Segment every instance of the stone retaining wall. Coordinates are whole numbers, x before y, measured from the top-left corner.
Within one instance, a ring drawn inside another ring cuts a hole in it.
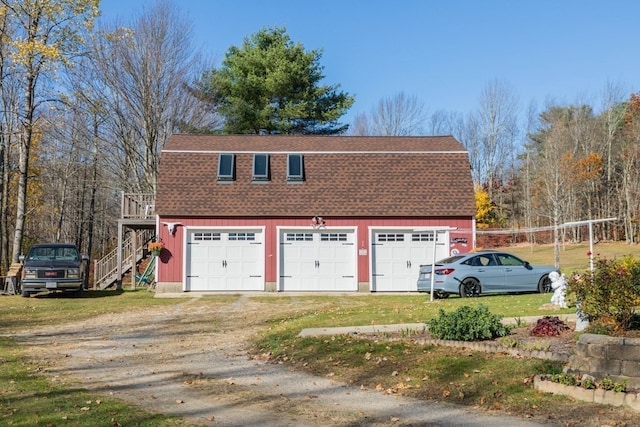
[[[544,376],[539,375],[534,378],[534,385],[535,389],[544,392],[569,396],[581,401],[590,402],[615,406],[626,406],[636,411],[640,411],[640,395],[633,393],[615,392],[615,391],[599,389],[585,389],[580,387],[565,385],[553,382]]]
[[[501,346],[489,341],[459,341],[451,340],[429,339],[417,339],[413,341],[418,344],[428,344],[440,346],[463,348],[490,353],[504,353],[513,356],[519,356],[563,362],[567,362],[570,356],[568,353],[555,353],[550,351],[538,350],[527,350]]]
[[[599,380],[608,377],[617,382],[627,381],[627,386],[636,389],[640,388],[640,338],[613,337],[609,336],[592,334],[582,334],[576,345],[575,354],[570,357],[566,369],[567,373],[588,374]]]

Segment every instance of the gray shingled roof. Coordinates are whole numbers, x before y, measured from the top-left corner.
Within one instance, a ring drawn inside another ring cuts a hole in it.
[[[235,217],[310,217],[316,215],[327,217],[355,216],[360,217],[399,217],[470,216],[475,214],[474,195],[468,153],[452,136],[426,137],[362,137],[326,136],[187,135],[172,135],[162,152],[158,180],[156,210],[160,216]],[[232,182],[220,183],[217,179],[218,158],[221,152],[236,154],[236,179]],[[287,153],[301,153],[304,157],[305,180],[300,183],[291,183],[286,180]],[[253,153],[268,153],[270,158],[271,180],[259,183],[252,181]]]

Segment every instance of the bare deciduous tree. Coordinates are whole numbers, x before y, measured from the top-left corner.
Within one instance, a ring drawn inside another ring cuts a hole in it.
[[[518,100],[512,89],[506,82],[495,80],[488,83],[483,90],[480,99],[479,108],[476,113],[474,122],[478,129],[478,144],[477,151],[480,157],[478,163],[480,179],[487,184],[489,195],[493,196],[493,189],[496,181],[504,178],[505,171],[511,166],[509,159],[516,148],[515,143],[518,133]]]
[[[358,113],[355,117],[353,122],[349,128],[349,134],[355,136],[363,136],[372,135],[371,131],[368,116],[364,113]]]
[[[428,117],[427,124],[427,129],[426,131],[428,135],[452,135],[456,136],[461,134],[461,129],[464,128],[464,119],[461,113],[452,112],[448,112],[444,110],[437,110]]]
[[[427,118],[424,104],[414,95],[406,95],[403,91],[392,96],[382,99],[378,102],[377,106],[372,109],[369,115],[362,113],[356,116],[353,125],[352,135],[405,136],[422,134]]]
[[[14,36],[13,22],[9,18],[8,9],[1,8],[0,13],[0,163],[0,272],[4,272],[9,268],[10,245],[11,237],[9,231],[13,229],[11,215],[15,211],[14,206],[15,198],[9,199],[12,192],[10,179],[15,169],[16,163],[14,155],[17,147],[20,125],[18,112],[19,108],[19,89],[18,82],[15,76],[15,64],[11,59],[11,41]]]
[[[94,67],[107,92],[104,98],[105,105],[113,113],[109,125],[109,130],[114,142],[112,157],[118,161],[118,167],[113,170],[122,188],[140,192],[154,192],[160,151],[171,134],[181,126],[200,129],[214,123],[210,108],[204,105],[187,90],[189,84],[200,72],[199,57],[192,46],[191,25],[172,2],[158,1],[135,17],[127,28],[118,25],[103,29],[93,48]]]
[[[30,151],[35,133],[37,112],[44,85],[54,69],[55,64],[68,62],[76,52],[81,41],[78,35],[81,30],[92,25],[93,20],[98,13],[98,0],[45,0],[36,2],[23,0],[0,0],[0,4],[6,8],[8,16],[14,20],[15,35],[11,44],[12,56],[16,63],[17,78],[23,93],[19,114],[22,127],[19,148],[19,179],[17,193],[15,232],[13,242],[12,261],[17,262],[21,250],[26,214]]]

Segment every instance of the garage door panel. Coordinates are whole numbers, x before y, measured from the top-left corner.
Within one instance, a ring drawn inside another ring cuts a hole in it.
[[[417,291],[416,283],[420,265],[429,263],[433,260],[434,232],[430,231],[417,232],[404,230],[374,231],[372,238],[372,291]],[[436,249],[436,260],[448,256],[448,248],[446,244],[448,233],[438,233]]]
[[[357,291],[357,280],[355,274],[355,249],[354,238],[355,234],[352,230],[342,231],[315,230],[310,232],[281,231],[280,270],[280,289],[288,291]]]
[[[224,290],[264,290],[264,251],[262,241],[263,233],[254,231],[235,231],[217,230],[215,231],[192,231],[188,237],[187,290]]]
[[[187,290],[208,290],[208,279],[207,279],[203,277],[194,277],[192,276],[188,278],[189,288],[188,286]]]
[[[316,254],[316,248],[314,247],[310,247],[305,245],[297,248],[297,259],[298,259],[304,262],[313,262],[317,259]]]
[[[285,276],[295,276],[309,274],[315,266],[315,249],[299,244],[289,244],[283,246],[282,255],[283,259],[294,259],[298,262],[283,263],[283,265],[281,273]]]

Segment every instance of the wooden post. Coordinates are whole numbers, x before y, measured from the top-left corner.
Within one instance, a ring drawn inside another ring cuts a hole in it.
[[[131,274],[131,289],[134,290],[136,289],[136,271],[137,259],[138,237],[138,233],[134,228],[131,232],[131,270],[130,268]]]
[[[123,229],[122,220],[118,220],[118,231],[117,254],[117,273],[116,290],[122,290],[123,267]]]

